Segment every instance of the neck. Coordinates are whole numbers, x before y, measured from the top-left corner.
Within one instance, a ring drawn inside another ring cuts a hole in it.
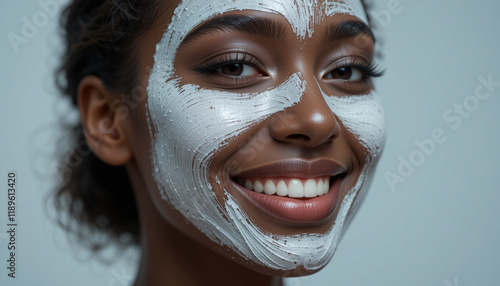
[[[187,285],[261,285],[278,286],[282,285],[282,279],[263,275],[238,264],[226,258],[191,238],[166,221],[157,210],[151,198],[141,177],[137,176],[139,172],[134,172],[135,166],[128,166],[130,178],[135,191],[138,204],[141,227],[141,245],[142,255],[138,274],[134,286]]]

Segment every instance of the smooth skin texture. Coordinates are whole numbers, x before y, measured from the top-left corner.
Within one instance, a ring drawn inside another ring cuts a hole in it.
[[[228,12],[232,15],[254,15],[274,21],[284,27],[282,37],[276,38],[228,30],[214,31],[200,35],[180,46],[175,63],[176,73],[181,79],[181,84],[192,83],[208,89],[248,92],[261,92],[278,85],[294,73],[300,72],[308,85],[301,102],[254,126],[218,153],[210,167],[210,177],[229,178],[242,170],[249,169],[271,162],[296,158],[310,159],[327,158],[341,164],[346,170],[339,201],[356,182],[365,163],[366,151],[352,134],[348,132],[326,104],[318,87],[330,94],[345,96],[369,93],[372,88],[371,80],[364,75],[360,78],[359,69],[347,71],[338,69],[349,61],[372,63],[373,57],[373,42],[370,36],[364,33],[352,38],[331,39],[325,43],[325,35],[330,24],[359,20],[352,16],[340,15],[325,18],[323,22],[315,27],[315,34],[310,38],[299,40],[287,21],[279,15],[254,11]],[[106,90],[96,76],[88,76],[81,81],[79,91],[79,105],[87,140],[95,154],[105,162],[112,165],[126,165],[136,196],[141,220],[142,256],[139,273],[135,285],[274,285],[280,285],[281,281],[271,276],[307,275],[312,273],[299,267],[293,271],[285,273],[262,266],[237,256],[230,250],[211,241],[160,197],[157,185],[152,176],[149,134],[145,102],[139,102],[139,106],[131,110],[131,116],[119,117],[112,100],[120,96]],[[233,193],[238,202],[255,224],[265,231],[278,234],[321,233],[331,228],[337,214],[338,208],[326,219],[314,224],[295,225],[279,221],[249,204],[237,193]],[[153,67],[155,47],[163,35],[167,19],[172,19],[172,8],[158,22],[157,26],[144,36],[138,51],[141,84],[145,89],[150,68]],[[200,73],[195,69],[217,55],[232,57],[242,51],[252,55],[260,62],[259,66],[225,66],[210,73]],[[221,190],[213,189],[220,202],[224,204],[224,196]],[[225,183],[230,189],[230,178]],[[259,152],[251,152],[258,147]]]

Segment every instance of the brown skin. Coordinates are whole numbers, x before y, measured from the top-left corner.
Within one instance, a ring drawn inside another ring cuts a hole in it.
[[[215,157],[210,169],[210,178],[224,178],[223,183],[250,217],[261,229],[275,234],[322,233],[331,227],[337,215],[338,208],[326,219],[315,224],[303,225],[292,225],[278,221],[250,204],[239,193],[231,191],[230,177],[241,171],[272,162],[294,158],[312,159],[325,158],[338,162],[347,170],[341,189],[339,201],[343,199],[349,189],[355,184],[365,162],[365,151],[354,136],[348,132],[327,106],[316,84],[317,77],[322,89],[327,93],[343,96],[366,93],[372,88],[371,81],[356,84],[324,80],[329,67],[336,60],[347,57],[359,57],[371,62],[373,54],[373,43],[366,34],[353,39],[323,43],[322,33],[326,24],[357,19],[351,16],[341,15],[326,18],[322,24],[317,26],[313,37],[300,42],[283,16],[251,11],[233,12],[233,14],[257,15],[270,18],[287,27],[284,38],[280,40],[231,31],[222,31],[201,36],[188,45],[181,45],[175,62],[176,74],[182,78],[182,84],[194,83],[206,88],[247,92],[260,92],[279,84],[293,73],[301,72],[308,85],[302,101],[298,104],[261,122],[239,137]],[[112,165],[126,165],[135,193],[140,216],[142,257],[136,285],[281,285],[281,279],[272,276],[295,276],[313,273],[301,268],[288,272],[279,271],[256,264],[211,241],[160,197],[160,193],[152,176],[150,157],[150,136],[146,119],[145,100],[132,110],[130,116],[121,116],[113,102],[119,95],[105,89],[100,79],[94,76],[87,76],[79,84],[79,104],[82,121],[90,147],[101,160]],[[244,49],[257,56],[264,68],[251,77],[252,84],[238,85],[228,80],[195,72],[192,67],[201,64],[213,55]],[[141,85],[146,88],[149,68],[153,66],[155,46],[162,37],[166,23],[161,23],[144,36],[138,49]],[[215,189],[220,202],[224,203],[223,190]],[[168,11],[162,19],[170,19],[174,9]],[[265,148],[258,152],[251,151],[263,144]]]

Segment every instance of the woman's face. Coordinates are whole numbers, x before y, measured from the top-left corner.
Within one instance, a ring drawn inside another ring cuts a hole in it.
[[[228,258],[267,274],[279,276],[285,273],[299,275],[313,273],[325,266],[331,258],[351,213],[363,197],[384,144],[384,118],[378,96],[374,93],[370,77],[376,74],[373,69],[373,38],[366,24],[365,14],[359,1],[310,1],[280,0],[276,1],[230,0],[216,1],[186,0],[179,3],[156,49],[153,68],[149,76],[147,104],[144,108],[147,125],[138,128],[149,133],[150,145],[146,152],[136,150],[136,157],[152,200],[163,218],[183,232]],[[143,63],[149,61],[143,54]]]

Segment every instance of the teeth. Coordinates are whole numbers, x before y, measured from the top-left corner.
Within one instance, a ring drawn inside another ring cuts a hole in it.
[[[278,185],[277,186],[277,194],[280,196],[288,196],[288,188],[284,181],[279,181]],[[272,184],[272,181],[271,182]]]
[[[251,181],[250,180],[246,180],[244,186],[246,188],[250,190],[253,190],[253,185]]]
[[[264,188],[264,192],[269,195],[272,195],[276,193],[276,188],[274,184],[271,180],[268,180],[265,185]]]
[[[317,182],[318,186],[322,186],[318,188],[317,194],[319,195],[323,195],[325,192],[324,188],[323,179],[319,179],[318,184]]]
[[[266,179],[247,179],[243,181],[243,179],[238,179],[238,182],[243,185],[246,189],[254,191],[258,193],[264,193],[268,195],[289,196],[287,197],[300,198],[304,197],[311,198],[323,195],[329,192],[329,177],[322,177],[320,178],[303,179],[295,178],[291,178],[286,180]],[[285,182],[288,181],[288,184]]]
[[[304,197],[304,187],[301,181],[297,179],[291,179],[289,183],[288,190],[288,196],[291,197],[297,198]]]
[[[264,187],[261,182],[257,180],[254,184],[254,191],[258,193],[262,193],[264,191]]]
[[[304,185],[304,196],[307,197],[315,197],[317,196],[319,192],[317,190],[317,185],[314,179],[308,179]],[[322,192],[322,188],[320,188],[321,190]]]

